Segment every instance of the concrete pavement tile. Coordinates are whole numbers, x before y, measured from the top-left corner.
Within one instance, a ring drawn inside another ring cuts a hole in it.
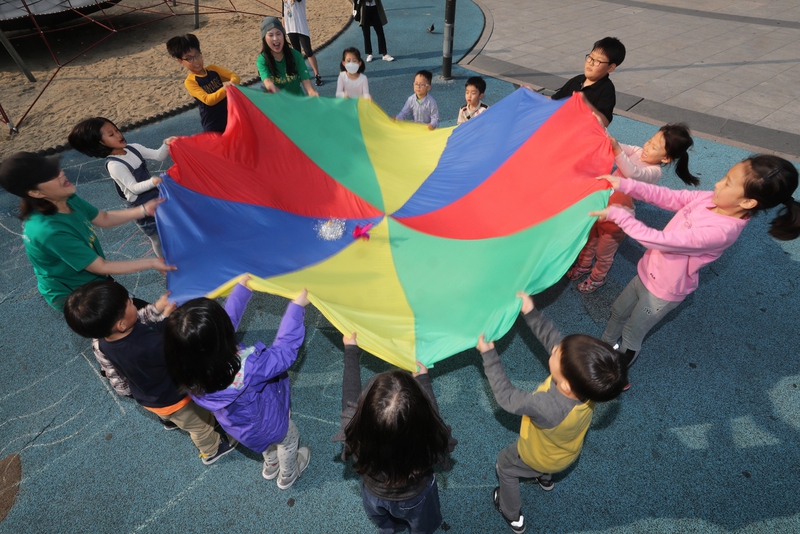
[[[707,112],[713,108],[731,99],[731,97],[725,96],[695,88],[691,88],[673,97],[663,101],[664,104],[687,108],[703,112]]]
[[[744,87],[740,84],[733,84],[722,82],[717,78],[701,83],[694,88],[705,92],[714,93],[728,98],[732,98],[746,91],[750,87]]]
[[[708,110],[709,114],[726,117],[743,122],[754,124],[762,120],[777,110],[775,108],[767,106],[762,106],[737,98],[729,100],[720,105]]]
[[[800,135],[800,113],[794,113],[791,111],[797,111],[798,107],[792,107],[790,110],[782,109],[771,114],[756,123],[757,125],[773,129],[789,132]]]

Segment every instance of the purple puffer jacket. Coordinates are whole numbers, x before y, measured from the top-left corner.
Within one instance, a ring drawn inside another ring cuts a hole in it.
[[[223,390],[204,395],[192,396],[195,403],[213,412],[217,420],[226,432],[255,452],[263,452],[272,444],[280,441],[285,437],[288,427],[290,403],[290,386],[287,370],[294,363],[305,335],[303,306],[290,303],[283,317],[274,342],[269,348],[260,342],[249,348],[241,346],[239,353],[242,358],[242,367],[231,385]],[[252,292],[238,283],[224,305],[236,329],[240,321]]]

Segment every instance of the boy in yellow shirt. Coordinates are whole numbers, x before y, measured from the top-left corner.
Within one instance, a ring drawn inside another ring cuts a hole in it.
[[[551,375],[531,394],[513,386],[505,372],[493,342],[486,343],[482,334],[477,347],[483,357],[484,369],[498,404],[511,413],[523,416],[518,441],[499,452],[496,467],[499,485],[493,492],[493,503],[515,534],[522,534],[527,526],[521,513],[519,478],[534,478],[545,491],[553,490],[552,473],[564,470],[577,459],[591,420],[595,403],[612,400],[620,394],[627,383],[627,365],[623,362],[622,355],[605,342],[579,333],[563,337],[551,322],[535,309],[532,298],[523,292],[517,294],[522,300],[522,313],[531,330],[550,354],[549,367]]]
[[[193,33],[171,38],[166,44],[168,53],[190,72],[184,83],[191,96],[197,99],[203,131],[224,132],[227,124],[227,100],[226,88],[231,84],[240,84],[240,78],[236,73],[215,65],[204,66],[204,62],[198,38]]]

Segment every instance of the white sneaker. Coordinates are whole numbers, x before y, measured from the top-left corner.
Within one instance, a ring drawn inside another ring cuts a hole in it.
[[[292,486],[296,479],[300,477],[302,473],[308,466],[310,459],[310,451],[308,447],[300,447],[297,451],[296,469],[292,476],[285,478],[279,477],[277,481],[278,489],[285,490]]]
[[[366,57],[365,61],[367,62],[371,62],[373,59],[373,58],[372,54],[368,54]]]
[[[383,60],[389,62],[394,61],[395,58],[387,54],[384,54],[382,58]]]

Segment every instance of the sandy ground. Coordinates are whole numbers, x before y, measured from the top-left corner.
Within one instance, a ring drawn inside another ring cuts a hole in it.
[[[65,63],[19,127],[19,133],[12,136],[0,132],[0,158],[21,150],[34,151],[64,144],[71,128],[82,119],[92,116],[105,116],[122,126],[163,112],[192,101],[183,85],[185,70],[166,53],[165,43],[171,36],[194,32],[199,37],[206,64],[214,63],[236,71],[245,82],[257,75],[255,59],[260,50],[260,20],[266,15],[278,16],[281,8],[280,0],[255,1],[251,0],[201,0],[200,29],[194,30],[193,4],[160,3],[156,0],[123,0],[122,4],[107,11],[117,32],[113,33],[95,23],[48,33],[48,42],[61,63]],[[16,124],[58,68],[43,41],[38,35],[17,38],[11,33],[12,42],[37,80],[34,84],[29,82],[6,52],[0,48],[0,105]],[[351,3],[347,0],[306,0],[312,44],[315,48],[324,43],[343,28],[351,15]],[[148,7],[147,12],[132,12],[131,7]],[[92,44],[105,38],[100,45],[81,55]],[[234,7],[238,12],[222,12]],[[92,18],[101,19],[97,13]]]

